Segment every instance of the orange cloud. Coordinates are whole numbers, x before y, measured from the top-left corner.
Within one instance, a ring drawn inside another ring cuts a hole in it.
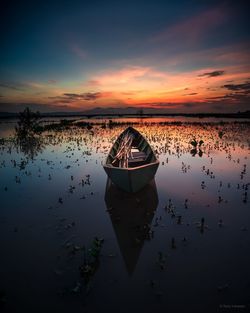
[[[249,70],[244,66],[227,66],[222,69],[209,67],[184,73],[168,72],[159,71],[151,67],[128,66],[118,70],[109,70],[93,77],[94,82],[98,81],[98,88],[104,92],[106,90],[112,90],[112,97],[125,101],[129,104],[136,104],[149,101],[170,101],[176,103],[180,103],[190,99],[197,102],[203,102],[208,96],[222,96],[226,92],[220,87],[226,84],[226,81],[231,80],[241,81],[249,77]],[[186,92],[187,88],[190,91]]]
[[[180,72],[167,70],[167,67],[158,68],[151,66],[127,65],[117,69],[112,68],[98,72],[88,76],[88,80],[83,84],[78,81],[74,82],[70,81],[61,81],[56,84],[49,84],[48,81],[44,82],[32,82],[5,84],[0,85],[1,93],[7,101],[14,102],[31,102],[52,104],[58,106],[67,105],[72,108],[84,109],[99,106],[124,106],[129,105],[138,106],[159,107],[173,109],[182,106],[186,109],[191,109],[188,105],[192,104],[192,108],[197,109],[193,104],[201,104],[226,101],[233,102],[246,100],[245,96],[241,94],[230,96],[230,91],[222,86],[245,84],[250,75],[250,66],[245,64],[238,64],[240,65],[214,66],[202,68],[198,70],[182,71]]]
[[[144,76],[149,72],[150,68],[148,67],[132,66],[130,66],[117,71],[108,71],[103,74],[101,74],[90,81],[98,82],[100,85],[104,85],[108,84],[112,85],[121,84],[125,84],[133,80]]]

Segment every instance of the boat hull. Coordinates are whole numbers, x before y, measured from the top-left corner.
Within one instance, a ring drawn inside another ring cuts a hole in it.
[[[158,159],[156,162],[133,168],[125,168],[113,167],[109,165],[104,165],[104,169],[108,176],[115,185],[126,192],[130,192],[134,193],[140,190],[144,187],[153,179],[158,168],[159,164]]]

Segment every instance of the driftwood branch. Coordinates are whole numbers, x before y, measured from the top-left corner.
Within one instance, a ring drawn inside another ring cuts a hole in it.
[[[119,163],[119,167],[125,168],[128,167],[128,160],[131,155],[131,148],[134,137],[133,134],[128,132],[129,133],[124,134],[123,138],[122,138],[119,146],[118,151],[112,163],[115,163],[118,159]]]

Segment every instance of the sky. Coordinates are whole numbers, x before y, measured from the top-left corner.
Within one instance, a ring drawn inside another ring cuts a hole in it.
[[[45,1],[4,1],[1,7],[0,20],[1,47],[0,52],[0,111],[17,112],[28,106],[41,112],[62,111],[84,111],[96,108],[149,108],[171,113],[176,112],[236,112],[250,109],[250,29],[248,1],[178,0],[172,1],[148,0],[104,1]]]

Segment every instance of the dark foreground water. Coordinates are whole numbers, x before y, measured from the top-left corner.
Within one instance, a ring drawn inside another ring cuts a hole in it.
[[[137,129],[143,134],[158,153],[160,164],[154,181],[137,195],[130,195],[122,193],[109,183],[102,167],[110,147],[125,126],[104,129],[98,124],[90,130],[78,128],[44,134],[33,148],[25,146],[17,146],[9,136],[11,132],[6,125],[0,124],[0,137],[6,137],[0,143],[0,197],[1,201],[0,218],[0,310],[7,312],[209,312],[245,312],[249,311],[250,293],[250,209],[249,203],[250,173],[250,126],[245,123],[210,124],[205,123],[181,125],[136,125]],[[99,260],[88,281],[82,272],[84,261],[90,252],[95,236],[101,244]],[[194,138],[205,141],[198,150],[194,150],[190,142]]]

